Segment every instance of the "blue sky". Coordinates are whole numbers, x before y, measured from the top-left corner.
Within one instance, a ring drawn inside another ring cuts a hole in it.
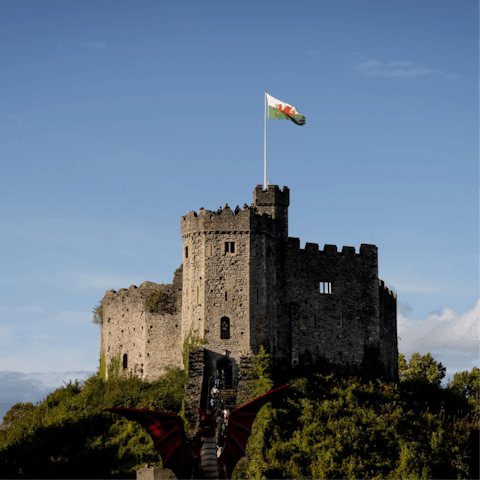
[[[359,247],[366,242],[379,247],[379,276],[398,294],[399,351],[407,355],[429,352],[446,366],[448,375],[479,365],[478,338],[479,297],[478,82],[478,1],[431,0],[394,2],[372,1],[235,2],[101,1],[3,1],[0,5],[1,78],[0,139],[0,261],[0,402],[5,409],[16,401],[37,401],[69,379],[86,378],[97,370],[99,355],[99,327],[91,323],[91,311],[107,291],[145,282],[169,283],[182,260],[180,218],[190,210],[251,204],[254,187],[263,182],[264,92],[295,106],[306,119],[305,127],[270,119],[268,125],[268,182],[291,188],[289,235],[307,242]]]

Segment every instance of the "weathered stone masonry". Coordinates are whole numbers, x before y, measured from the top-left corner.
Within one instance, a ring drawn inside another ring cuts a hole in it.
[[[292,365],[313,361],[321,357],[339,365],[361,365],[369,349],[377,349],[386,377],[397,378],[397,353],[396,297],[378,278],[378,254],[376,245],[362,244],[357,254],[354,247],[344,247],[340,253],[335,245],[327,245],[320,251],[318,244],[308,243],[301,250],[299,238],[288,238],[288,224],[289,188],[269,185],[265,191],[260,184],[254,191],[254,204],[232,211],[228,205],[216,212],[201,209],[198,213],[191,211],[181,219],[181,234],[183,241],[183,265],[177,270],[172,285],[157,285],[150,282],[106,294],[103,300],[102,349],[108,365],[114,355],[128,355],[127,371],[136,371],[142,378],[153,380],[163,373],[167,365],[182,366],[182,349],[185,338],[193,331],[207,340],[204,349],[205,378],[214,375],[216,369],[225,369],[233,386],[239,380],[240,358],[254,354],[262,342],[266,343],[275,362],[286,361]],[[146,312],[144,302],[145,296],[155,289],[162,289],[175,297],[175,312],[166,314]]]

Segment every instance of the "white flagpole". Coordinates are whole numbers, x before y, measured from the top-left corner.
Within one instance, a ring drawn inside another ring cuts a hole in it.
[[[265,91],[265,114],[264,135],[264,188],[266,191],[267,185],[267,91]]]

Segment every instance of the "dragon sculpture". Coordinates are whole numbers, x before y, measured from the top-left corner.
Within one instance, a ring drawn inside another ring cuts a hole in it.
[[[281,396],[290,385],[285,385],[268,392],[233,410],[229,415],[224,450],[218,458],[215,435],[217,426],[216,417],[216,409],[199,409],[200,415],[200,431],[191,443],[187,442],[182,418],[177,415],[164,412],[130,408],[108,408],[102,410],[120,414],[130,420],[137,421],[143,426],[154,441],[154,447],[161,455],[164,467],[172,470],[178,479],[229,479],[237,463],[245,454],[248,439],[251,434],[252,425],[260,409],[267,403]]]

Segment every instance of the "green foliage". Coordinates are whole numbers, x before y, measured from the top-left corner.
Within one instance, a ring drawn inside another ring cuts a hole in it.
[[[117,356],[113,356],[109,365],[108,366],[108,379],[111,380],[117,379],[119,376],[123,375],[123,369],[121,369],[121,349],[119,346],[118,354]]]
[[[279,382],[292,384],[287,398],[264,406],[257,416],[247,448],[247,456],[236,467],[232,478],[403,478],[478,478],[478,438],[479,420],[470,401],[478,396],[478,368],[457,374],[448,388],[442,388],[434,381],[426,381],[421,378],[396,383],[316,371],[293,378],[284,375]],[[150,437],[139,424],[101,410],[110,407],[132,407],[165,411],[178,414],[182,409],[187,373],[179,368],[171,368],[155,382],[150,383],[133,376],[111,376],[106,382],[100,370],[82,384],[71,382],[53,392],[36,405],[17,403],[4,416],[0,431],[0,471],[3,478],[135,478],[135,471],[147,464],[161,466],[161,460]],[[252,398],[273,388],[271,363],[265,349],[261,348],[254,358],[249,381]]]
[[[173,293],[169,293],[162,289],[158,289],[153,291],[148,295],[144,299],[145,303],[145,307],[148,312],[153,313],[160,313],[173,314],[175,311],[175,297]]]
[[[207,340],[199,336],[198,330],[190,331],[184,341],[182,353],[182,357],[185,370],[188,372],[189,366],[189,354],[190,350],[194,350],[198,347],[206,344]]]
[[[469,403],[476,414],[480,415],[479,395],[480,387],[480,371],[478,367],[474,367],[470,372],[466,371],[455,373],[453,379],[448,386],[450,390],[468,399]]]
[[[92,312],[93,314],[93,318],[92,323],[97,324],[101,326],[103,322],[103,308],[102,306],[99,302],[95,307]]]
[[[382,380],[313,372],[290,381],[292,385],[288,399],[273,407],[268,405],[261,410],[253,426],[245,460],[239,463],[232,478],[403,478],[477,478],[478,474],[478,437],[479,419],[465,397],[450,389],[442,389],[437,382],[442,370],[436,376],[426,367],[423,379],[418,372],[416,378],[397,384]],[[426,356],[428,365],[439,366],[430,356]]]
[[[105,377],[106,371],[105,356],[103,352],[103,348],[102,347],[101,352],[102,352],[100,357],[99,368],[99,376],[103,379],[105,380],[107,378]]]
[[[418,352],[413,354],[408,365],[403,354],[399,353],[398,357],[399,375],[401,382],[410,381],[414,380],[420,382],[424,382],[440,386],[442,380],[445,376],[446,369],[439,361],[438,364],[428,352],[425,356],[421,356]]]
[[[56,390],[35,406],[30,403],[14,405],[4,417],[0,434],[0,471],[3,478],[135,478],[135,471],[147,464],[161,466],[161,459],[153,447],[153,442],[141,425],[109,412],[101,412],[104,407],[136,407],[178,413],[181,407],[187,376],[183,370],[176,368],[169,370],[155,382],[149,383],[135,377],[110,378],[106,383],[99,372],[85,381],[82,386],[76,381]]]
[[[252,399],[265,393],[272,389],[274,384],[271,359],[264,346],[262,344],[257,355],[252,356],[252,367],[246,374],[248,395],[242,397],[241,394],[238,400],[238,404],[241,405]]]

